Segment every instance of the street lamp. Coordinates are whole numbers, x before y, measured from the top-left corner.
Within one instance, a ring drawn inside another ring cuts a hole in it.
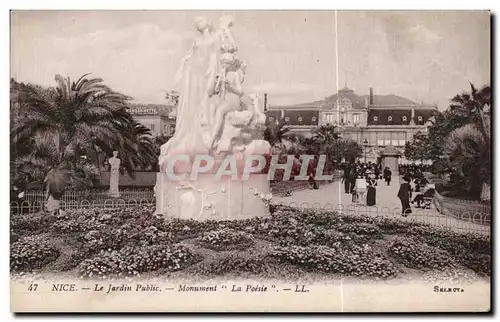
[[[366,165],[366,150],[369,142],[368,141],[366,137],[363,142],[364,148],[364,162]]]

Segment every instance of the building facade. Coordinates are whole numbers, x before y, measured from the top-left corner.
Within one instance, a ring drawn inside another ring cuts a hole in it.
[[[139,122],[150,129],[153,137],[158,136],[172,136],[175,131],[175,118],[171,116],[172,107],[168,105],[152,104],[133,104],[129,110],[135,120]]]
[[[425,133],[433,117],[437,112],[437,106],[433,105],[419,104],[395,95],[374,95],[371,88],[368,95],[359,95],[346,86],[336,94],[326,98],[325,100],[292,106],[283,106],[269,107],[266,113],[268,122],[276,122],[282,119],[289,125],[291,132],[308,136],[312,135],[314,128],[328,124],[336,126],[340,135],[344,139],[352,139],[364,148],[369,161],[375,162],[383,149],[388,146],[394,146],[401,154],[404,150],[405,143],[412,140],[413,135],[419,131]]]

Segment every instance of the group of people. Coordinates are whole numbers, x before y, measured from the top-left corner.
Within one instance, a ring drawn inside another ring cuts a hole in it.
[[[358,161],[357,163],[349,164],[345,165],[344,170],[344,174],[342,180],[344,184],[344,190],[346,194],[352,194],[352,202],[365,204],[368,206],[372,206],[376,205],[376,189],[379,179],[384,178],[387,185],[390,185],[392,173],[387,166],[382,172],[381,164],[374,164],[370,162],[366,163],[362,163]]]
[[[344,193],[352,195],[352,202],[364,204],[368,206],[372,206],[376,205],[376,188],[378,184],[378,180],[383,179],[386,185],[390,187],[392,176],[392,171],[388,166],[382,170],[381,164],[366,163],[362,163],[358,161],[357,163],[346,164],[344,167],[344,172],[342,180],[344,184]],[[402,213],[404,217],[412,212],[411,205],[414,204],[416,208],[427,208],[431,206],[429,200],[435,195],[435,186],[429,182],[423,173],[424,168],[420,166],[410,166],[405,168],[402,178],[402,182],[399,188],[397,196],[400,200],[402,208]]]

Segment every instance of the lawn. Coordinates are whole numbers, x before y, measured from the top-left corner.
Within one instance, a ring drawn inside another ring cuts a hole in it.
[[[40,214],[11,215],[10,269],[13,277],[29,274],[54,274],[93,279],[108,279],[163,276],[173,278],[200,280],[211,278],[264,278],[286,280],[314,280],[343,278],[357,280],[397,280],[402,279],[430,281],[442,280],[471,281],[478,279],[489,280],[491,272],[491,242],[489,237],[469,233],[463,234],[425,224],[395,219],[366,217],[357,215],[340,214],[330,210],[306,210],[271,204],[271,216],[245,220],[221,221],[166,220],[154,215],[152,206],[137,206],[120,209],[98,209],[74,210],[55,216]]]

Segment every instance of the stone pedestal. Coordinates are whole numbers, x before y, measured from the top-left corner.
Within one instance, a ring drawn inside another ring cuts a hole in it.
[[[166,219],[171,218],[202,220],[226,220],[245,219],[260,216],[269,216],[269,206],[266,200],[270,195],[270,186],[266,174],[251,174],[248,180],[234,180],[229,177],[223,177],[219,180],[215,178],[213,174],[200,174],[196,181],[174,181],[169,178],[166,173],[157,173],[156,200],[156,213],[162,214]]]

